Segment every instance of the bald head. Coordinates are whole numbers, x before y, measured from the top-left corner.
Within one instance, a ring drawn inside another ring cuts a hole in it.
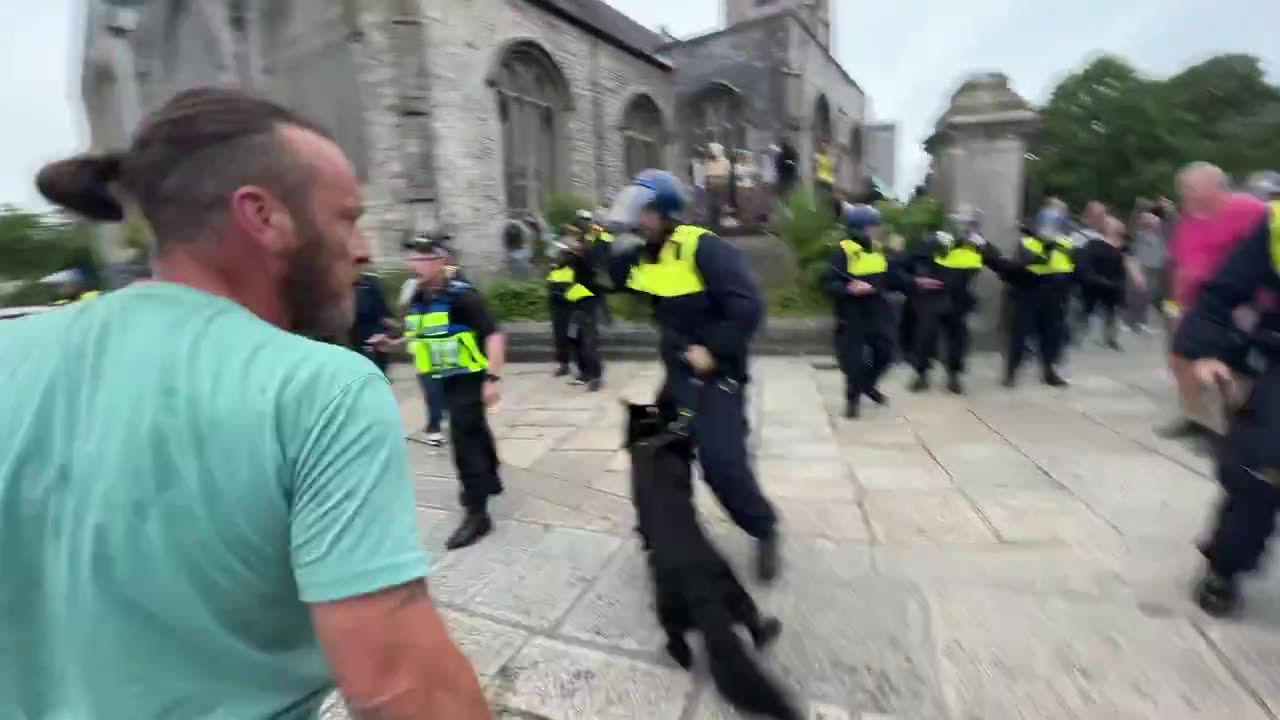
[[[1229,193],[1229,182],[1227,176],[1219,167],[1207,162],[1196,162],[1185,167],[1177,176],[1177,186],[1184,207],[1188,212],[1200,214],[1211,214],[1221,208]]]

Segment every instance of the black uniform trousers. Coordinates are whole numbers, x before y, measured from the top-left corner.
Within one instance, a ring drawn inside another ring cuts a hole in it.
[[[599,346],[599,329],[600,307],[604,302],[600,295],[581,299],[572,304],[573,311],[571,316],[573,353],[581,378],[588,380],[600,379],[602,375],[602,363]]]
[[[892,314],[891,308],[886,301],[880,298],[867,298],[862,300],[844,301],[836,321],[834,340],[837,362],[846,380],[846,400],[850,403],[857,403],[863,393],[874,388],[893,359]]]
[[[1016,289],[1013,298],[1013,320],[1006,357],[1006,375],[1013,376],[1020,366],[1028,346],[1028,340],[1033,337],[1037,339],[1036,347],[1046,374],[1055,369],[1067,341],[1068,304],[1074,286],[1068,276],[1039,278],[1033,283]]]
[[[926,303],[919,316],[918,332],[915,339],[914,368],[918,374],[925,375],[937,353],[939,341],[945,342],[946,348],[945,365],[950,376],[963,374],[970,343],[970,334],[968,324],[968,312],[943,298],[938,298],[933,303]]]
[[[553,299],[550,303],[555,360],[561,366],[568,366],[573,358],[573,340],[570,334],[570,327],[575,309],[574,304],[566,301]]]
[[[1200,549],[1214,574],[1227,578],[1256,569],[1264,553],[1267,541],[1275,530],[1276,515],[1280,510],[1280,479],[1280,452],[1276,448],[1276,435],[1280,429],[1280,367],[1274,367],[1262,376],[1255,385],[1248,401],[1229,420],[1228,431],[1218,449],[1217,476],[1224,492],[1210,536]]]
[[[442,381],[444,395],[450,418],[450,438],[454,462],[461,485],[460,504],[470,512],[483,512],[486,508],[488,498],[504,491],[499,475],[499,462],[494,439],[487,420],[487,410],[483,401],[482,390],[485,377],[484,372],[446,377]]]
[[[1090,287],[1086,286],[1083,292],[1083,301],[1081,323],[1081,338],[1086,337],[1091,318],[1096,314],[1102,316],[1104,337],[1107,342],[1115,342],[1117,338],[1117,320],[1124,298],[1124,291],[1106,287]]]
[[[683,410],[693,413],[691,436],[702,470],[703,477],[731,519],[750,536],[759,539],[771,536],[776,528],[777,514],[763,494],[751,466],[747,446],[748,426],[745,403],[745,383],[714,377],[702,381],[696,380],[687,369],[669,367],[657,401],[665,418],[675,418]]]

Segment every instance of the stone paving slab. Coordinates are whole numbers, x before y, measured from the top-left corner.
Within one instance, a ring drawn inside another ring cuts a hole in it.
[[[824,720],[1015,720],[1275,719],[1280,706],[1280,560],[1245,587],[1249,615],[1235,623],[1207,620],[1187,598],[1199,561],[1194,545],[1218,496],[1208,459],[1150,432],[1175,408],[1158,338],[1126,337],[1127,353],[1073,348],[1067,391],[1043,387],[1029,371],[1014,391],[999,387],[999,358],[975,357],[964,398],[937,387],[920,395],[905,391],[911,375],[900,367],[885,378],[889,407],[868,406],[861,420],[843,420],[843,381],[827,359],[769,357],[756,361],[747,397],[757,475],[783,517],[785,572],[775,587],[761,587],[752,576],[754,543],[726,520],[713,495],[700,481],[694,496],[708,530],[765,611],[784,621],[784,635],[760,660]],[[550,377],[551,365],[513,365],[507,369],[503,403],[492,415],[509,491],[494,502],[497,531],[474,548],[445,554],[441,543],[459,517],[449,451],[409,442],[425,543],[433,554],[432,590],[455,638],[475,664],[501,719],[740,720],[716,695],[702,666],[687,674],[664,657],[643,557],[635,540],[619,399],[650,400],[662,378],[653,363],[610,363],[603,391],[591,394]],[[421,429],[424,411],[411,374],[394,376],[408,434]]]

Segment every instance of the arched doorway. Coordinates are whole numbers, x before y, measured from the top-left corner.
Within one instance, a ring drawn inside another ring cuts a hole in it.
[[[665,166],[664,150],[666,145],[666,137],[661,110],[652,97],[646,94],[640,94],[633,98],[627,105],[623,115],[622,130],[624,149],[624,167],[628,178],[647,168],[661,168]]]
[[[507,209],[515,213],[540,213],[547,194],[556,190],[559,184],[561,123],[568,104],[567,84],[558,66],[545,50],[533,42],[523,41],[506,48],[491,82],[496,90],[503,140],[503,170]]]

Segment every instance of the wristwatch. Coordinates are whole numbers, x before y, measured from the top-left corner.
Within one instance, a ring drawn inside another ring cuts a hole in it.
[[[499,382],[502,380],[501,376],[491,373],[486,373],[485,378],[485,382]]]

